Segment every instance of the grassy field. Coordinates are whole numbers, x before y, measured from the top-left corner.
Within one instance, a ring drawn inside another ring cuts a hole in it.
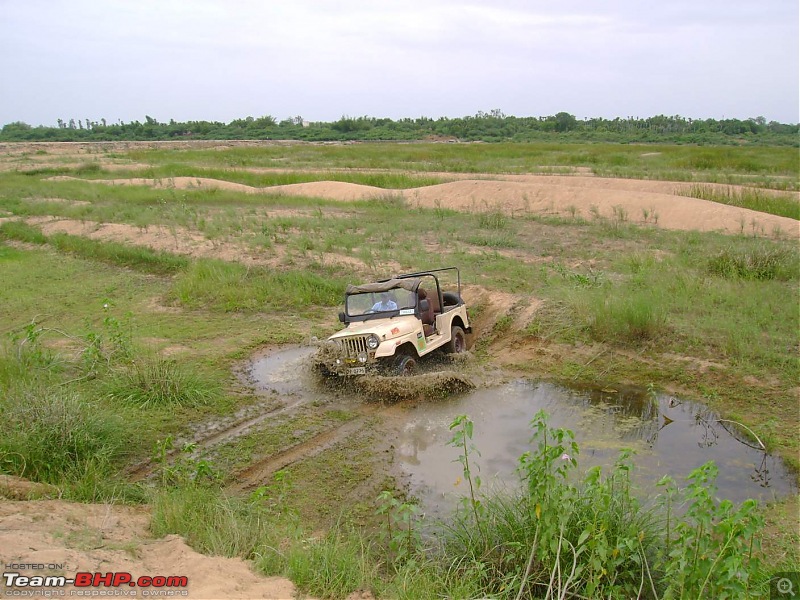
[[[422,534],[413,502],[401,495],[384,463],[373,457],[372,425],[321,453],[281,470],[251,495],[226,494],[234,473],[262,455],[285,450],[288,437],[299,443],[334,425],[366,418],[356,407],[311,406],[233,440],[202,459],[170,442],[186,437],[191,425],[224,418],[261,400],[235,378],[234,368],[257,349],[331,334],[346,283],[400,271],[456,265],[473,289],[510,294],[514,301],[502,310],[480,302],[473,307],[476,320],[486,325],[475,349],[477,363],[567,383],[635,384],[699,400],[751,429],[768,448],[798,469],[799,321],[797,307],[800,255],[795,241],[638,227],[626,220],[592,219],[412,208],[392,197],[353,202],[212,190],[181,190],[46,180],[55,173],[87,178],[207,176],[259,186],[332,179],[393,189],[446,182],[447,173],[527,173],[581,166],[601,175],[697,182],[691,195],[797,218],[796,204],[772,203],[764,189],[797,190],[798,162],[795,149],[645,146],[364,144],[332,146],[299,145],[213,150],[135,150],[81,157],[82,165],[0,172],[0,305],[1,471],[58,485],[65,497],[86,501],[151,502],[155,508],[154,532],[179,532],[201,551],[251,558],[263,572],[287,574],[308,593],[337,599],[365,586],[381,597],[478,596],[514,597],[526,571],[533,591],[545,589],[553,565],[573,556],[549,550],[569,543],[582,561],[582,593],[629,597],[650,568],[647,597],[689,597],[698,592],[761,594],[773,570],[798,570],[797,497],[767,507],[726,509],[706,500],[668,542],[692,547],[701,522],[713,522],[719,539],[763,539],[752,561],[736,562],[751,551],[732,542],[724,551],[708,546],[709,563],[694,562],[678,591],[669,587],[683,555],[659,555],[659,517],[639,507],[623,488],[588,477],[581,484],[560,475],[546,452],[528,470],[530,480],[552,477],[550,496],[465,501],[465,512],[454,517],[439,549]],[[41,218],[52,216],[88,225],[115,224],[142,235],[160,228],[172,242],[146,248],[124,239],[90,239],[83,232],[48,232]],[[625,546],[615,573],[636,572],[636,581],[608,579],[591,562]],[[714,197],[704,183],[758,183],[748,197]],[[530,516],[557,505],[570,507],[570,520],[541,527]],[[156,457],[152,483],[134,483],[125,475],[132,466]],[[602,536],[587,524],[603,521],[619,533],[605,548],[584,546]],[[208,242],[209,252],[178,252],[179,241],[191,235]],[[518,323],[515,309],[534,298],[542,304],[525,323]],[[133,172],[106,171],[100,158],[138,164]],[[734,589],[725,574],[741,569],[750,573],[746,588]],[[594,504],[628,509],[595,515],[584,512]],[[545,538],[548,550],[534,562],[528,552]],[[339,169],[384,169],[392,172],[350,173]],[[503,546],[507,560],[489,549]]]

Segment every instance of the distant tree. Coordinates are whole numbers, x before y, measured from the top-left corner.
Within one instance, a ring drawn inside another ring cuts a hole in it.
[[[558,132],[566,132],[576,128],[578,122],[575,116],[565,112],[560,112],[555,115],[556,126],[555,124],[555,130]]]

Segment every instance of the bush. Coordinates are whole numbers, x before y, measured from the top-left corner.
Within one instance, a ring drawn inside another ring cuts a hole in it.
[[[578,450],[572,431],[547,427],[545,412],[538,412],[532,423],[535,449],[519,458],[523,489],[505,494],[465,498],[462,509],[448,529],[441,568],[447,573],[460,570],[465,578],[478,579],[482,595],[500,598],[538,597],[639,598],[729,598],[752,597],[760,591],[760,565],[754,553],[759,549],[759,533],[763,523],[751,499],[736,507],[729,501],[715,500],[716,467],[711,462],[691,472],[687,489],[679,491],[668,477],[661,481],[666,493],[650,507],[645,507],[634,497],[629,480],[629,451],[624,451],[610,473],[604,476],[599,466],[589,470],[581,481],[574,479]],[[468,418],[461,416],[450,426],[459,428],[451,443],[463,449],[462,466],[474,449],[468,444],[473,432]],[[481,481],[463,468],[471,490]],[[676,515],[675,506],[686,506],[685,513]]]

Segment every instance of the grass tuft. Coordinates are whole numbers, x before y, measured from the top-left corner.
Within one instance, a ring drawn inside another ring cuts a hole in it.
[[[107,394],[111,399],[143,409],[166,406],[196,406],[208,403],[218,395],[218,391],[214,386],[193,374],[174,361],[157,357],[138,361],[111,376],[106,386]]]
[[[210,260],[201,260],[196,262],[176,280],[171,295],[182,304],[190,308],[209,307],[221,311],[309,309],[309,307],[338,305],[342,300],[346,282],[335,277],[318,275],[309,271],[272,271],[265,268],[248,268],[243,265]]]
[[[595,302],[590,308],[589,326],[592,337],[599,341],[607,341],[612,340],[626,342],[638,342],[653,339],[658,335],[664,332],[666,328],[666,313],[655,298],[648,294],[638,293],[632,293],[624,297],[616,296],[604,299],[598,297]]]
[[[55,234],[49,238],[49,242],[59,251],[68,252],[77,256],[157,274],[170,274],[185,268],[190,263],[189,258],[140,246],[134,246],[113,242],[100,242],[77,236],[65,234]]]
[[[108,464],[120,457],[126,444],[125,424],[120,416],[114,414],[74,392],[52,387],[48,388],[30,386],[11,389],[0,405],[0,419],[4,424],[4,434],[0,439],[0,464],[4,470],[32,480],[57,484],[64,480],[80,480],[82,473],[99,470],[105,472]]]
[[[774,280],[790,280],[798,278],[799,264],[797,252],[792,252],[786,248],[769,247],[764,245],[760,245],[746,249],[733,247],[725,248],[708,260],[708,270],[711,274],[730,279]]]
[[[760,189],[743,187],[739,188],[729,187],[721,189],[717,186],[695,184],[686,190],[682,189],[678,190],[678,194],[686,196],[749,209],[774,215],[788,217],[794,219],[800,219],[800,203],[793,197],[778,195]]]
[[[0,224],[0,238],[10,240],[14,240],[28,243],[39,244],[47,244],[47,237],[38,228],[34,227],[20,221],[8,221]]]

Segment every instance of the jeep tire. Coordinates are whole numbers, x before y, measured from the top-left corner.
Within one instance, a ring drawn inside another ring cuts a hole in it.
[[[466,339],[464,330],[459,325],[453,325],[451,329],[451,338],[445,347],[446,353],[457,354],[463,353],[466,349]]]
[[[408,376],[413,374],[416,369],[416,359],[408,354],[402,354],[397,356],[394,362],[394,374],[400,376]]]

